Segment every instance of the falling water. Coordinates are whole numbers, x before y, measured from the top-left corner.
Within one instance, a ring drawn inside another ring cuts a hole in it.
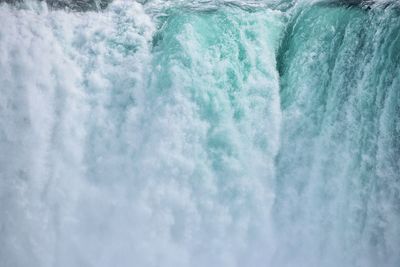
[[[400,6],[394,1],[168,1],[164,0],[142,1],[24,1],[0,4],[0,266],[9,267],[180,267],[254,267],[400,267]]]

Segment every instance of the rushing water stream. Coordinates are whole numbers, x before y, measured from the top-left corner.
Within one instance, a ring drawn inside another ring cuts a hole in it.
[[[400,267],[400,7],[396,1],[378,1],[371,3],[356,1],[112,1],[54,1],[42,2],[25,0],[14,3],[0,3],[0,267],[361,267]]]

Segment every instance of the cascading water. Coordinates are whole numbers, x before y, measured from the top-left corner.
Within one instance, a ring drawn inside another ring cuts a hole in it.
[[[279,229],[285,233],[280,245],[283,252],[279,257],[291,266],[297,261],[306,260],[307,266],[399,266],[400,210],[400,130],[400,22],[398,9],[372,10],[317,5],[302,9],[290,21],[279,55],[281,82],[281,101],[283,117],[282,132],[282,143],[277,161],[276,192],[276,218],[279,223]],[[333,256],[340,263],[331,260]]]
[[[199,266],[346,267],[398,267],[400,263],[400,8],[393,0],[365,4],[352,1],[307,2],[303,1],[114,1],[105,7],[109,1],[59,1],[55,4],[33,1],[0,5],[0,267],[19,267]]]

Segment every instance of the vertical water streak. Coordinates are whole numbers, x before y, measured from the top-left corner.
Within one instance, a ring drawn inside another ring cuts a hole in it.
[[[277,261],[289,265],[299,260],[305,265],[340,266],[395,266],[399,261],[398,252],[399,246],[399,186],[398,101],[399,46],[398,35],[400,27],[396,8],[366,10],[357,7],[349,8],[321,4],[302,9],[293,19],[289,27],[280,53],[281,93],[283,111],[282,146],[278,159],[276,218],[283,239],[281,252]]]

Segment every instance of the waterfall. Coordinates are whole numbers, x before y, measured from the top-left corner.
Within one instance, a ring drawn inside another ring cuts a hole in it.
[[[285,267],[398,267],[400,262],[400,9],[396,1],[171,1],[161,0],[139,1],[26,1],[0,4],[0,267],[123,267],[134,266],[229,267],[258,266]]]

